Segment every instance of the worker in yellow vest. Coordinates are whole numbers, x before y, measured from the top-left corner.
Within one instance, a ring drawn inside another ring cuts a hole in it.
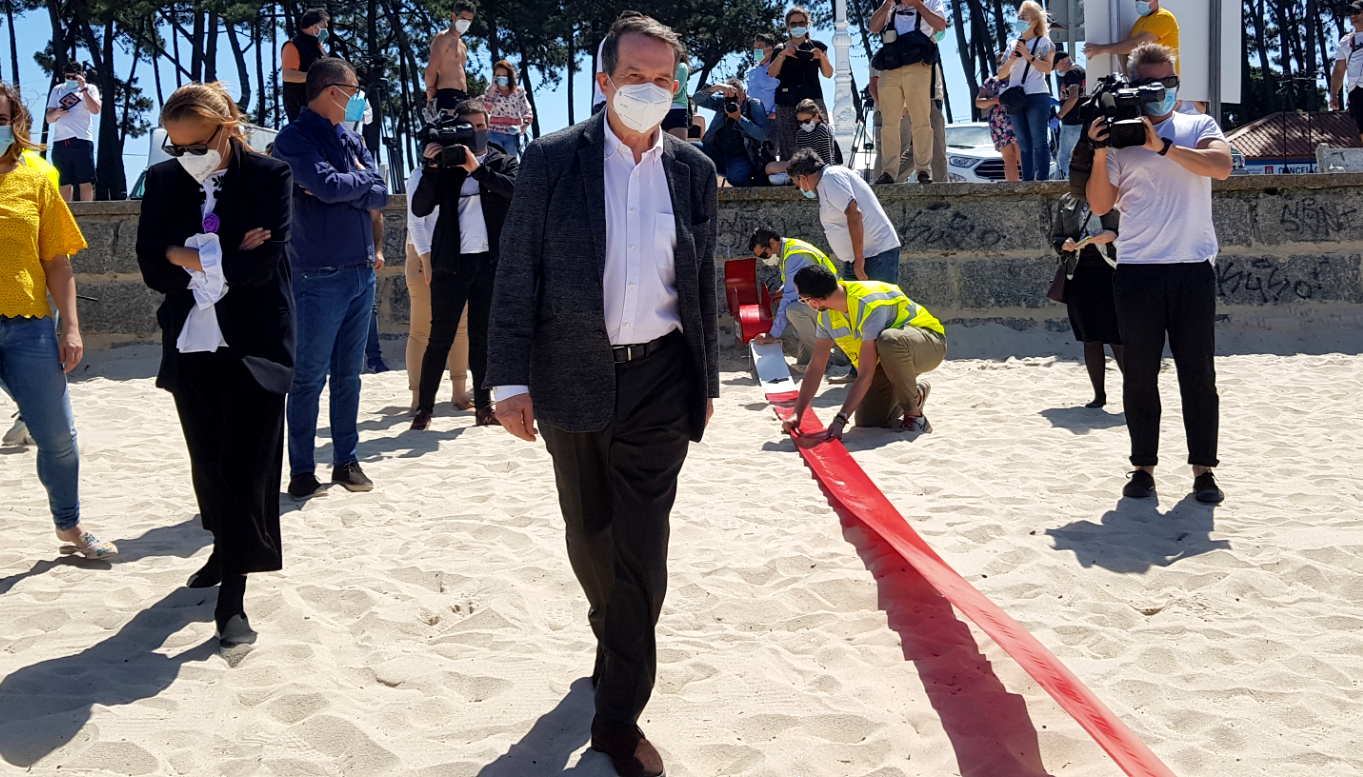
[[[832,260],[816,247],[806,242],[792,238],[784,238],[770,228],[761,227],[750,236],[750,249],[758,259],[777,266],[782,287],[773,297],[777,302],[777,309],[772,321],[770,332],[757,335],[753,341],[760,345],[774,343],[781,338],[788,325],[793,328],[799,339],[797,368],[808,364],[814,352],[817,315],[807,306],[800,302],[793,278],[799,270],[809,266],[821,266],[836,274],[839,270]]]
[[[932,432],[922,409],[932,387],[918,376],[939,366],[946,356],[947,344],[943,324],[925,308],[911,300],[896,285],[874,281],[843,281],[823,267],[806,267],[795,274],[795,283],[801,300],[819,314],[814,355],[801,386],[793,417],[784,424],[787,431],[798,431],[803,413],[810,406],[817,392],[834,342],[851,358],[858,371],[840,411],[824,432],[800,437],[800,444],[811,446],[829,439],[840,439],[843,430],[854,413],[857,425],[896,428],[912,432]]]

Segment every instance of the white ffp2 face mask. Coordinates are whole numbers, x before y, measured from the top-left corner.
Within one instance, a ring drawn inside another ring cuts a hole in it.
[[[198,156],[186,153],[176,158],[184,170],[201,185],[220,165],[222,160],[220,152],[215,149],[209,149],[204,155]]]
[[[459,19],[454,22],[454,27],[461,35],[467,32],[471,25],[471,20],[463,19]]]
[[[670,110],[674,97],[673,93],[655,84],[648,83],[617,87],[612,103],[621,121],[636,132],[647,133],[660,124]],[[615,86],[612,79],[610,83]]]
[[[806,132],[813,132],[817,126],[816,122],[810,121],[812,122],[805,122],[800,124],[801,129]]]

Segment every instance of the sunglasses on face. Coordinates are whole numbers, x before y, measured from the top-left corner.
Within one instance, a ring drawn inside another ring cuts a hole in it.
[[[212,147],[213,142],[221,131],[220,127],[206,142],[202,143],[183,145],[177,145],[171,142],[168,136],[163,143],[163,150],[172,157],[178,158],[186,154],[194,156],[204,156]]]
[[[1154,78],[1144,79],[1136,82],[1135,86],[1141,86],[1158,84],[1163,86],[1167,89],[1176,89],[1179,85],[1179,77],[1176,75],[1162,78]]]

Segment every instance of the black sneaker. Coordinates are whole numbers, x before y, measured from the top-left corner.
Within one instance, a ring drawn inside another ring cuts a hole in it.
[[[258,635],[250,626],[247,616],[243,613],[232,616],[224,622],[218,624],[217,636],[220,648],[227,650],[245,645],[251,645],[257,641]]]
[[[350,492],[367,492],[372,490],[374,486],[373,482],[364,474],[358,462],[350,462],[333,468],[331,482],[340,485]]]
[[[324,494],[321,484],[312,472],[295,474],[291,477],[287,492],[293,499],[302,500],[318,495]]]
[[[1123,488],[1123,496],[1133,498],[1149,498],[1155,496],[1155,482],[1153,476],[1145,470],[1138,469],[1128,474],[1129,481]]]
[[[894,178],[887,172],[881,174],[874,182],[875,185],[890,185],[895,183]]]
[[[1224,493],[1219,487],[1213,473],[1209,471],[1197,476],[1194,481],[1193,488],[1195,499],[1200,502],[1210,504],[1218,504],[1224,500]]]
[[[917,175],[917,182],[920,184],[931,184],[933,181],[930,173],[925,171],[920,171]]]

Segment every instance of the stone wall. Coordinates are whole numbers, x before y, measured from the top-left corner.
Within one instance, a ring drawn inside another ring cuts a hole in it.
[[[1239,177],[1215,184],[1214,223],[1223,249],[1216,268],[1222,325],[1247,329],[1299,330],[1363,328],[1363,173]],[[1049,240],[1052,203],[1064,189],[1061,183],[878,186],[876,192],[904,242],[899,277],[905,290],[942,319],[962,326],[996,321],[1017,329],[1067,330],[1064,308],[1043,298],[1056,267]],[[74,260],[80,292],[98,301],[81,303],[83,329],[101,343],[154,337],[157,296],[142,284],[135,256],[138,202],[74,203],[73,209],[91,247]],[[818,205],[787,189],[721,190],[717,261],[748,256],[746,239],[757,226],[764,225],[827,248],[818,219]],[[379,274],[381,331],[397,335],[406,329],[409,308],[404,275],[405,202],[395,196],[388,209],[385,253],[389,264]],[[763,268],[764,278],[775,284],[771,269]]]

